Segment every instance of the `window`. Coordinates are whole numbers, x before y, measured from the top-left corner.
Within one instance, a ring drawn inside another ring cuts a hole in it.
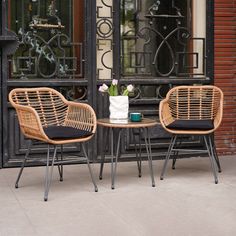
[[[205,0],[155,0],[151,1],[147,0],[121,0],[120,26],[121,38],[121,72],[123,76],[159,77],[182,77],[205,76],[205,39],[206,17]]]
[[[83,0],[78,0],[58,1],[53,0],[49,1],[45,0],[34,0],[30,1],[24,0],[8,0],[8,22],[9,28],[17,34],[19,38],[20,44],[19,48],[13,57],[10,62],[11,68],[11,78],[19,78],[23,79],[40,78],[50,79],[55,78],[62,78],[73,79],[83,77],[84,70],[83,66],[84,52],[84,48],[83,44],[84,38],[84,14]]]

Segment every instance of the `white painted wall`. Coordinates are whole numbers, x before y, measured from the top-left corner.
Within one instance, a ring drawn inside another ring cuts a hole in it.
[[[102,39],[97,33],[97,69],[99,70],[99,74],[98,79],[112,79],[112,74],[110,69],[106,68],[107,67],[113,67],[113,60],[112,45],[112,41],[113,37],[112,34],[109,38],[105,39]],[[112,17],[112,15],[112,14],[109,7],[104,6],[104,5],[101,0],[96,0],[97,8],[99,12],[99,17]],[[107,24],[102,24],[101,31],[104,32],[108,32],[109,29]],[[112,6],[112,0],[104,0],[105,4]],[[102,63],[102,58],[103,56],[103,61],[106,66],[105,67]],[[98,17],[97,22],[101,19],[99,18]],[[100,6],[103,8],[98,8]],[[112,20],[112,18],[111,18],[111,22]]]
[[[206,0],[192,0],[193,2],[193,37],[199,37],[206,38]],[[198,42],[194,42],[193,49],[194,52],[198,52],[199,54],[199,58],[202,59],[204,55],[203,56],[202,43],[201,41]],[[199,64],[199,68],[194,70],[194,73],[201,73],[203,69],[202,66],[202,61],[199,61],[200,65]]]

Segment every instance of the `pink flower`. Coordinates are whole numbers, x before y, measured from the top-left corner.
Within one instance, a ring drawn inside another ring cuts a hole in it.
[[[109,87],[105,84],[102,84],[99,88],[99,92],[106,93],[108,93],[109,96],[118,96],[120,95],[125,96],[129,96],[129,92],[130,93],[134,90],[134,86],[132,85],[131,84],[126,87],[124,86],[120,87],[123,89],[120,91],[119,92],[118,82],[120,82],[116,79],[113,79],[110,86]]]
[[[112,81],[112,85],[116,86],[117,84],[118,86],[118,80],[114,79]]]
[[[99,87],[99,91],[102,92],[108,92],[108,86],[105,84],[103,84],[103,85]]]
[[[130,84],[130,85],[127,86],[127,88],[128,92],[132,92],[134,88],[134,86]]]

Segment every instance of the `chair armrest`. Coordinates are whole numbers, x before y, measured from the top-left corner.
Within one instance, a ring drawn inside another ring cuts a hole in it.
[[[161,123],[163,127],[167,127],[166,126],[174,121],[174,118],[172,116],[168,102],[168,99],[165,99],[161,101],[159,107],[159,118]]]
[[[48,138],[44,132],[40,119],[35,109],[31,108],[33,107],[18,105],[14,105],[15,108],[17,113],[20,126],[22,132],[26,137],[34,139],[43,141],[47,141],[49,139]]]
[[[220,104],[216,113],[216,115],[214,119],[214,131],[220,126],[223,116],[223,98],[220,102]]]
[[[96,131],[97,123],[96,115],[93,109],[90,105],[82,103],[67,101],[66,104],[68,105],[68,109],[67,114],[65,118],[65,125],[83,130],[89,131],[93,133],[97,132]]]

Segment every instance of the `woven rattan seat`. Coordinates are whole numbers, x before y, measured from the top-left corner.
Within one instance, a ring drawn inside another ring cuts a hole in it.
[[[57,151],[57,145],[61,145],[71,143],[81,143],[82,148],[85,155],[91,176],[95,187],[95,191],[98,191],[93,177],[84,143],[92,138],[96,131],[96,115],[92,107],[87,104],[67,101],[61,93],[53,89],[44,87],[39,88],[18,88],[11,91],[9,95],[9,101],[16,110],[17,113],[21,131],[29,139],[42,141],[48,144],[47,167],[46,175],[44,200],[46,201],[48,197],[48,193],[51,180],[53,165],[54,165]],[[49,175],[49,151],[50,145],[54,145],[54,153],[52,159],[52,164],[50,176]],[[18,177],[16,183],[16,187],[18,187],[18,183],[30,151],[31,143],[31,141]],[[62,170],[63,166],[61,164],[60,175],[62,181]]]
[[[223,93],[217,86],[205,85],[203,86],[179,86],[175,87],[168,92],[166,98],[160,103],[159,114],[160,121],[164,129],[168,132],[172,134],[172,138],[166,157],[163,169],[161,174],[161,178],[163,180],[168,160],[173,151],[175,155],[173,159],[173,169],[175,168],[176,154],[180,151],[174,148],[177,136],[182,135],[198,135],[203,136],[206,147],[206,150],[210,158],[215,179],[215,183],[218,183],[217,175],[215,169],[215,160],[220,173],[221,169],[215,146],[213,137],[212,136],[214,132],[221,124],[223,112]]]

